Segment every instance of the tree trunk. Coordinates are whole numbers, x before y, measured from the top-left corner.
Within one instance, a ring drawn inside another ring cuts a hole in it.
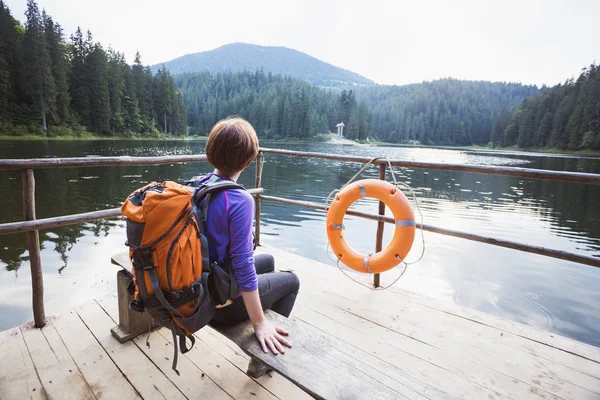
[[[164,132],[166,135],[167,131],[167,115],[165,110],[164,112]]]
[[[44,134],[47,134],[47,125],[46,118],[45,107],[43,97],[40,93],[40,102],[42,119],[43,127]]]
[[[173,134],[172,129],[172,119],[170,119],[169,122],[169,134],[171,135]]]

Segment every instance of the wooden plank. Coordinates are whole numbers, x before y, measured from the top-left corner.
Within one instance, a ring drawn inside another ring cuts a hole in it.
[[[182,393],[187,399],[205,399],[206,397],[223,398],[230,399],[231,397],[214,383],[203,371],[199,369],[185,357],[180,356],[177,368],[180,373],[180,377],[171,369],[171,358],[173,354],[172,342],[168,341],[156,331],[152,331],[150,339],[150,349],[145,344],[146,337],[139,337],[131,340],[153,363]],[[118,313],[116,297],[113,295],[108,295],[97,301],[113,320],[118,319]]]
[[[506,399],[511,397],[495,391],[486,386],[455,371],[450,371],[444,367],[420,358],[408,351],[390,345],[369,334],[355,331],[352,327],[338,323],[334,318],[321,316],[305,307],[298,307],[294,313],[299,319],[327,332],[332,332],[337,339],[359,348],[384,362],[388,363],[397,369],[399,373],[403,373],[415,380],[423,382],[445,393],[449,396],[459,398],[479,398]],[[395,369],[391,369],[391,373],[396,373]]]
[[[129,257],[129,253],[127,251],[123,252],[117,253],[111,256],[111,263],[115,265],[119,266],[127,270],[127,271],[131,271],[132,267],[131,261]]]
[[[311,326],[300,321],[285,318],[267,309],[264,315],[279,326],[293,332],[295,346],[287,350],[285,355],[276,356],[271,353],[265,354],[256,340],[252,326],[245,321],[235,325],[216,328],[222,333],[236,343],[250,356],[264,362],[302,388],[315,398],[362,398],[369,399],[378,398],[382,399],[411,398],[402,393],[397,391],[372,378],[361,369],[330,355],[340,347],[338,343],[323,335]]]
[[[396,296],[383,295],[374,297],[367,294],[356,294],[350,298],[336,289],[328,292],[327,300],[341,305],[342,308],[354,314],[366,316],[369,320],[410,337],[426,342],[437,347],[447,348],[476,347],[482,352],[480,357],[484,355],[499,354],[503,360],[505,352],[510,355],[521,357],[535,357],[542,365],[550,361],[576,371],[598,378],[600,373],[600,365],[593,361],[498,329],[493,327],[458,318],[453,315],[445,313],[435,313],[431,310],[414,303],[402,303],[401,299]]]
[[[413,329],[406,334],[419,334],[431,331],[440,331],[448,337],[448,345],[456,347],[456,340],[447,332],[451,329],[465,339],[472,346],[480,343],[483,349],[498,346],[512,352],[525,352],[546,361],[551,361],[599,378],[599,363],[595,361],[595,354],[599,349],[551,333],[543,333],[552,343],[548,345],[525,335],[536,330],[517,323],[509,323],[507,328],[505,321],[490,315],[458,306],[452,306],[454,314],[442,309],[418,305],[428,299],[422,296],[416,302],[412,293],[401,295],[391,290],[374,292],[341,277],[338,271],[323,264],[272,248],[262,250],[274,254],[277,258],[277,265],[294,265],[303,283],[309,282],[309,286],[304,283],[303,288],[313,288],[329,299],[331,293],[342,298],[344,304],[354,304],[353,312],[370,317],[379,315],[392,322],[400,321]],[[316,268],[322,268],[323,279],[317,280],[312,279]],[[511,327],[520,327],[522,335],[511,334]],[[478,315],[486,324],[471,320]],[[470,318],[458,318],[459,313],[466,313]],[[583,356],[569,349],[584,352]],[[327,282],[336,281],[336,285],[332,285]],[[386,323],[378,318],[377,323]],[[492,325],[497,322],[501,328]]]
[[[213,396],[215,398],[230,398],[230,396],[211,380],[206,374],[187,359],[180,354],[177,368],[180,373],[179,377],[171,368],[171,358],[173,355],[172,339],[166,340],[163,336],[159,334],[160,329],[151,333],[150,340],[150,347],[145,346],[146,336],[136,338],[132,341],[178,388],[188,399],[199,399]],[[118,318],[118,312],[116,298],[112,295],[100,299],[99,303],[114,321]]]
[[[392,287],[391,290],[401,296],[429,308],[453,315],[459,318],[465,319],[499,329],[506,332],[511,333],[554,348],[600,363],[600,348],[553,333],[496,316],[488,314],[452,303],[444,302],[402,289],[398,287]]]
[[[237,368],[225,358],[198,338],[193,348],[183,356],[193,363],[196,367],[202,371],[223,390],[234,399],[258,399],[275,400],[278,398],[268,391]],[[162,335],[165,340],[170,341],[171,337],[170,331],[163,329],[157,332],[158,335]]]
[[[245,373],[251,358],[246,354],[233,342],[210,327],[205,327],[194,335],[199,338],[205,343],[224,357],[241,371]],[[312,399],[312,397],[277,372],[272,371],[258,378],[253,379],[270,392],[279,398],[287,400],[305,400]]]
[[[185,396],[178,389],[140,350],[137,345],[132,342],[121,343],[113,337],[109,331],[108,327],[112,326],[115,322],[95,300],[82,307],[77,308],[77,313],[111,359],[144,399],[165,399],[184,400]]]
[[[47,396],[39,379],[32,360],[22,335],[21,330],[17,327],[6,331],[0,332],[0,399],[6,400],[37,399],[46,400]]]
[[[21,326],[21,331],[41,382],[49,398],[54,399],[95,399],[94,393],[63,343],[49,319],[49,323],[42,329],[34,328],[32,322]]]
[[[411,340],[416,340],[453,353],[440,356],[440,362],[447,362],[456,358],[465,358],[477,362],[483,366],[528,382],[536,382],[539,386],[555,392],[556,385],[565,386],[564,391],[573,386],[579,386],[596,393],[600,388],[600,379],[555,362],[543,359],[534,354],[515,349],[502,342],[503,332],[497,333],[497,341],[492,343],[486,340],[486,336],[471,335],[461,333],[462,327],[455,332],[445,324],[443,318],[437,318],[429,325],[422,325],[427,313],[419,308],[414,311],[422,318],[408,323],[401,317],[411,305],[404,302],[401,298],[394,301],[394,314],[388,318],[372,310],[365,311],[361,304],[332,292],[313,291],[311,286],[304,285],[303,293],[309,296],[300,296],[301,300],[315,310],[327,310],[333,317],[341,313],[351,315],[385,327]],[[533,350],[538,352],[546,347],[538,343]],[[377,305],[377,309],[386,308],[382,305]],[[576,356],[568,355],[576,360]]]
[[[339,340],[332,331],[323,329],[310,323],[302,319],[303,324],[311,327],[316,334],[309,342],[298,343],[310,353],[316,354],[327,363],[335,365],[335,363],[340,361],[357,370],[366,376],[375,380],[410,399],[416,400],[433,399],[448,399],[453,397],[434,387],[428,381],[416,379],[409,371],[402,370],[393,365],[378,358],[356,346],[345,343]],[[324,347],[318,344],[323,336],[335,342],[335,347]],[[306,327],[302,327],[303,332]]]
[[[372,350],[380,353],[382,348],[386,352],[396,348],[420,359],[454,373],[470,381],[511,398],[530,398],[532,392],[551,398],[555,396],[566,399],[574,399],[593,398],[600,395],[592,390],[588,390],[556,376],[507,362],[501,357],[487,357],[489,362],[485,364],[479,363],[465,357],[462,353],[471,351],[467,346],[455,346],[457,348],[441,349],[396,333],[382,326],[370,322],[366,319],[347,313],[333,307],[322,301],[315,301],[312,306],[298,308],[297,313],[300,318],[305,318],[319,328],[324,329],[345,340],[351,340],[358,345],[362,344],[367,337],[379,342],[380,350]],[[365,335],[361,338],[353,338],[350,332],[356,332]],[[404,364],[407,357],[401,357]]]
[[[141,397],[110,358],[74,310],[65,313],[51,321],[61,339],[96,398],[123,398],[132,399]]]
[[[179,355],[177,368],[180,373],[179,377],[172,369],[172,365],[173,347],[171,341],[167,341],[162,335],[158,333],[160,329],[151,333],[149,349],[145,344],[146,338],[141,336],[132,340],[139,348],[179,389],[188,399],[230,399],[232,398],[207,375],[187,358]]]

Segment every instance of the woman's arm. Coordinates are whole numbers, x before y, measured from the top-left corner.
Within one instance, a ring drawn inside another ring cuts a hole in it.
[[[283,345],[291,347],[291,343],[281,335],[289,335],[285,330],[274,326],[265,319],[259,295],[254,259],[254,249],[252,241],[252,223],[254,215],[254,199],[245,192],[237,192],[242,195],[240,201],[232,202],[229,214],[230,249],[231,264],[235,278],[238,282],[247,311],[254,328],[257,338],[265,353],[270,349],[275,354],[284,353]]]

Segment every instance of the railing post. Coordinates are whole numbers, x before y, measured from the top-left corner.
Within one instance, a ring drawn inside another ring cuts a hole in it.
[[[27,237],[30,265],[32,284],[32,303],[35,327],[40,328],[46,325],[43,294],[44,296],[43,278],[41,262],[39,234],[37,230],[26,232]],[[36,220],[35,203],[35,186],[34,171],[31,169],[23,169],[21,173],[23,188],[23,208],[24,220]]]
[[[382,249],[383,243],[384,225],[384,221],[378,221],[377,225],[376,242],[376,252],[380,252]],[[379,180],[385,180],[386,170],[386,166],[387,165],[383,164],[379,166]],[[378,215],[385,215],[385,203],[379,201],[379,206]],[[380,274],[378,273],[374,275],[374,287],[380,287]]]
[[[255,197],[255,241],[257,246],[260,246],[260,240],[261,208],[261,202],[260,195],[257,194]],[[259,152],[256,158],[256,165],[255,182],[256,188],[260,188],[262,183],[262,173],[264,160],[262,152]]]

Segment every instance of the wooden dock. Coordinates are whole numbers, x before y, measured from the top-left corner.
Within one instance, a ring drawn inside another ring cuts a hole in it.
[[[386,386],[399,398],[420,399],[462,398],[469,399],[600,399],[600,349],[566,338],[466,308],[440,302],[394,287],[384,291],[369,290],[345,278],[337,269],[279,250],[267,248],[275,256],[277,268],[294,268],[301,281],[300,295],[292,316],[300,323],[318,330],[338,346],[331,351],[323,347],[323,358],[338,363],[343,362],[364,376],[365,382],[374,381]],[[179,377],[171,369],[172,346],[170,333],[163,330],[153,331],[148,349],[145,334],[122,345],[109,332],[118,320],[116,295],[109,295],[49,319],[45,328],[36,330],[31,322],[0,333],[0,399],[208,399],[299,399],[311,397],[279,374],[272,373],[255,380],[245,374],[249,358],[235,344],[208,327],[198,332],[195,349],[179,358]],[[335,371],[330,371],[322,380],[335,379]],[[361,393],[355,393],[351,398],[369,398]],[[295,357],[292,349],[281,357]]]

